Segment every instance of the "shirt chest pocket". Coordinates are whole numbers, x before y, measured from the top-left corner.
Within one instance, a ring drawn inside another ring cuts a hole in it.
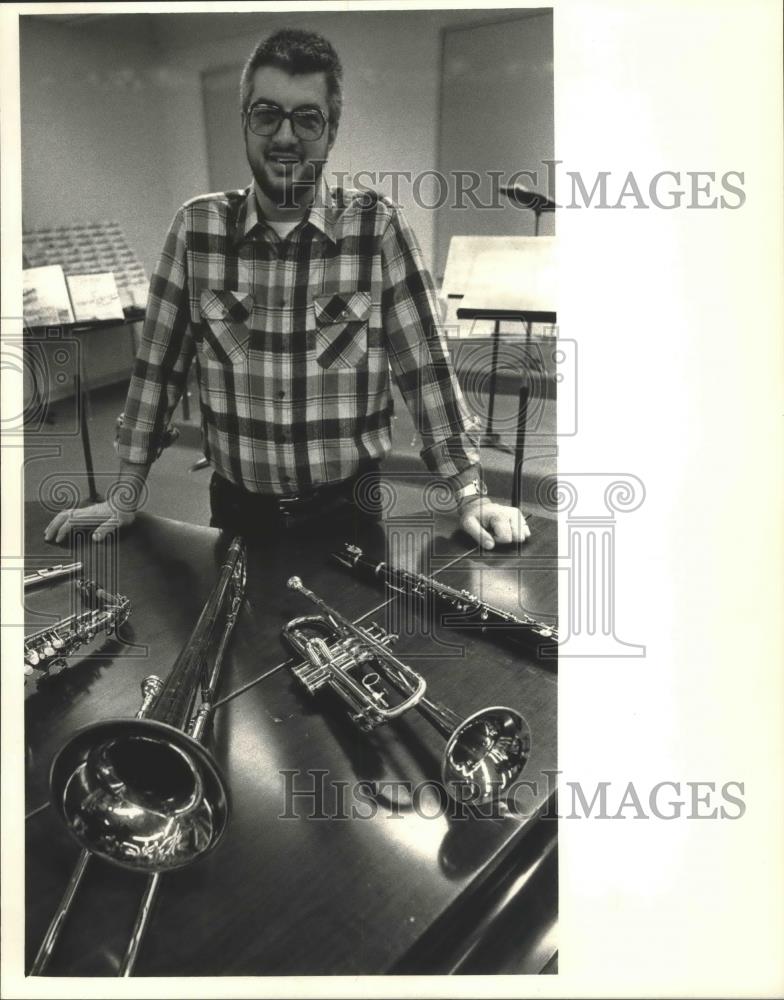
[[[203,289],[200,294],[199,305],[204,346],[208,356],[212,355],[223,364],[235,364],[237,360],[246,356],[250,333],[250,318],[253,312],[254,300],[251,294],[234,291],[211,289]]]
[[[371,297],[369,292],[360,290],[314,296],[316,360],[322,368],[331,369],[356,367],[366,358],[368,347],[368,326],[371,308]]]

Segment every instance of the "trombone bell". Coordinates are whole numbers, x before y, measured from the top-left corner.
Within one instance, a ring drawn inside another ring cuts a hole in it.
[[[184,732],[162,722],[145,719],[107,720],[84,728],[61,749],[53,763],[51,773],[52,798],[66,826],[80,844],[94,854],[118,866],[147,873],[165,872],[186,866],[213,849],[223,833],[228,819],[228,799],[223,779],[207,749]]]
[[[161,873],[182,868],[215,848],[227,825],[229,807],[225,783],[212,756],[201,742],[212,714],[224,656],[243,602],[246,578],[246,558],[244,541],[239,535],[231,541],[217,580],[187,641],[165,682],[152,673],[142,681],[142,703],[135,718],[109,720],[89,725],[77,732],[54,757],[50,773],[50,790],[54,806],[83,851],[28,974],[41,976],[48,966],[91,854],[119,866],[148,874],[148,882],[119,974],[131,976],[150,919]]]

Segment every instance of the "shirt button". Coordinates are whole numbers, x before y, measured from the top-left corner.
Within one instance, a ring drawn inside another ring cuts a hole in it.
[[[285,391],[281,390],[277,393],[277,398],[281,399],[281,400],[285,398],[286,394]]]
[[[276,439],[276,443],[283,444],[287,443],[288,439],[288,435],[284,434],[279,434]]]
[[[281,308],[285,308],[287,304],[286,298],[282,297],[278,300],[278,307]]]

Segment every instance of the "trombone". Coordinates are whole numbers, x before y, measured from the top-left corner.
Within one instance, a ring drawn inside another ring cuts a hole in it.
[[[122,867],[148,874],[148,880],[118,975],[131,976],[151,915],[162,873],[184,867],[215,848],[227,825],[229,810],[226,784],[210,752],[202,744],[211,717],[224,655],[243,600],[246,574],[245,545],[239,535],[231,542],[216,583],[185,646],[165,682],[153,674],[142,680],[142,704],[134,718],[108,720],[88,725],[76,733],[55,755],[50,774],[51,800],[69,830],[83,848],[69,882],[33,962],[29,975],[44,974],[92,855]]]
[[[287,587],[302,594],[319,607],[322,614],[294,617],[283,629],[283,636],[306,660],[292,668],[295,675],[311,694],[326,684],[334,689],[352,709],[351,719],[364,733],[415,708],[447,740],[440,765],[442,784],[448,794],[466,804],[481,805],[506,795],[527,761],[530,751],[530,730],[523,716],[511,708],[496,706],[481,709],[463,720],[449,708],[426,697],[426,680],[387,648],[398,637],[373,624],[366,628],[351,623],[294,576],[288,580]],[[390,695],[401,696],[397,702],[390,701]]]

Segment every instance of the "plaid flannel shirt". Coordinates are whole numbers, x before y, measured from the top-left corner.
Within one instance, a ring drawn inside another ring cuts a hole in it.
[[[432,472],[460,486],[480,476],[477,420],[470,415],[455,377],[439,321],[434,289],[414,236],[395,204],[370,192],[331,191],[324,183],[306,218],[283,240],[259,216],[254,188],[204,196],[188,202],[176,214],[151,283],[141,346],[135,363],[117,444],[118,455],[129,463],[152,463],[183,388],[190,363],[196,360],[205,453],[221,476],[252,492],[284,494],[350,478],[370,460],[382,458],[391,450],[390,368],[422,438],[421,458]]]

